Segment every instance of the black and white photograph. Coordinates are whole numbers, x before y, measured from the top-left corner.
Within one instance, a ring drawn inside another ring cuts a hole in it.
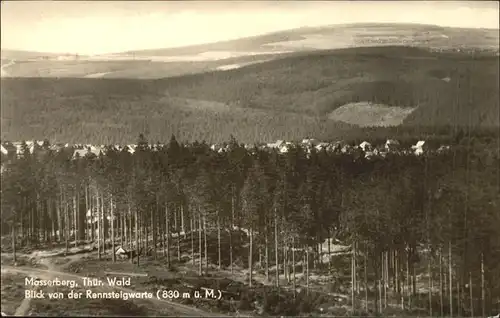
[[[500,318],[500,92],[499,1],[19,1],[1,1],[1,217],[1,316],[236,317],[467,317]]]

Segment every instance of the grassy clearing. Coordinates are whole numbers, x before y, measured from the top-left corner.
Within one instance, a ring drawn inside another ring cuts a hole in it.
[[[363,127],[384,126],[396,126],[402,124],[405,118],[413,112],[416,108],[390,107],[386,106],[360,102],[361,103],[353,103],[342,106],[338,108],[329,114],[329,118],[333,120],[340,121],[352,124],[356,124]]]

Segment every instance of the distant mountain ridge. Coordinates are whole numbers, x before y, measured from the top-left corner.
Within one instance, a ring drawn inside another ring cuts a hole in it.
[[[13,59],[17,60],[28,59],[36,58],[49,57],[56,57],[62,55],[66,55],[62,53],[40,52],[34,51],[18,50],[14,50],[1,48],[1,58],[2,60],[6,59],[8,60]]]
[[[413,37],[414,43],[405,43],[425,47],[443,47],[462,46],[475,48],[498,47],[499,39],[499,29],[482,29],[466,28],[444,27],[435,25],[391,23],[357,23],[314,27],[305,27],[252,36],[230,40],[172,48],[140,50],[132,50],[116,54],[151,55],[173,55],[196,54],[201,52],[217,50],[225,50],[246,51],[250,50],[259,51],[273,50],[278,51],[291,47],[282,42],[304,41],[308,35],[337,36],[332,40],[337,40],[344,35],[355,38],[364,36],[350,33],[355,32],[364,32],[385,31],[388,36]],[[319,47],[313,43],[299,47],[293,47],[294,51],[305,51],[317,49],[332,49],[351,46],[345,46],[332,43],[326,47]],[[428,41],[429,35],[436,36],[436,40]],[[395,45],[399,42],[395,39],[387,45]],[[364,43],[352,43],[352,46],[360,46]],[[467,36],[462,35],[467,32]]]
[[[351,47],[332,44],[328,47],[318,47],[310,43],[308,45],[291,47],[284,42],[303,41],[309,35],[313,34],[323,36],[341,36],[342,34],[356,37],[352,32],[361,33],[365,32],[372,33],[376,31],[384,31],[386,36],[404,36],[410,34],[414,38],[416,46],[429,47],[434,47],[460,46],[479,48],[493,48],[499,46],[499,29],[491,29],[446,27],[435,25],[404,23],[355,23],[353,24],[343,24],[312,27],[303,27],[222,41],[177,47],[137,50],[132,50],[103,54],[110,55],[161,56],[186,55],[198,54],[209,51],[233,51],[278,52],[286,48],[292,51],[307,51],[321,49],[334,49],[338,47]],[[63,53],[27,51],[2,48],[2,59],[17,59],[43,57],[54,57],[74,54]],[[435,40],[430,41],[424,36],[436,36]],[[352,46],[367,46],[362,43],[352,43]],[[394,42],[385,45],[394,45],[398,42],[394,38]],[[367,35],[358,34],[359,39]],[[338,40],[337,37],[331,40]],[[369,42],[370,46],[374,44]],[[449,41],[442,40],[449,39]]]

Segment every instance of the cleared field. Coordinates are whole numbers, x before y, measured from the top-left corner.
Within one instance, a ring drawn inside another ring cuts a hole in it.
[[[384,105],[359,102],[360,103],[354,103],[341,106],[328,115],[329,119],[357,125],[364,127],[389,126],[394,126],[401,125],[406,117],[416,110],[413,108],[404,108],[395,106],[391,107]]]

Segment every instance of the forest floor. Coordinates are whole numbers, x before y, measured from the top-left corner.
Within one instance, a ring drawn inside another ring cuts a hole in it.
[[[179,316],[212,316],[211,313],[189,306],[154,297],[146,300],[142,299],[127,300],[121,299],[91,299],[85,297],[85,290],[90,288],[92,292],[109,292],[113,289],[127,293],[139,293],[137,284],[132,283],[130,288],[120,287],[111,287],[107,285],[92,287],[83,287],[83,277],[99,277],[100,272],[84,271],[88,275],[75,274],[73,270],[75,264],[82,264],[93,263],[89,261],[97,257],[97,253],[87,251],[88,247],[79,248],[72,248],[68,255],[61,254],[61,249],[54,249],[34,252],[27,254],[17,254],[17,262],[13,262],[12,254],[2,252],[2,272],[1,278],[2,306],[1,311],[6,314],[13,314],[17,316],[35,315],[50,316],[66,316],[81,315],[102,316],[131,315],[154,316],[158,315]],[[25,290],[39,290],[26,284],[25,279],[31,277],[40,280],[71,280],[77,283],[74,289],[67,286],[43,287],[45,299],[25,297]],[[65,294],[64,299],[49,299],[48,294],[55,291]],[[79,299],[67,299],[70,292],[83,292],[83,297]],[[123,272],[124,263],[116,263],[117,272]],[[99,268],[106,268],[106,257],[99,265]]]
[[[269,266],[269,277],[264,268],[258,261],[252,275],[252,289],[248,285],[249,270],[245,265],[245,249],[235,249],[232,271],[227,262],[219,268],[217,264],[217,243],[210,235],[208,239],[208,258],[201,257],[203,275],[199,277],[200,262],[197,236],[194,245],[194,261],[192,256],[190,235],[188,233],[179,240],[182,252],[179,259],[176,237],[171,244],[171,264],[168,268],[163,248],[158,244],[156,259],[152,251],[140,256],[139,263],[117,257],[113,263],[110,245],[99,259],[95,246],[87,242],[75,247],[72,241],[67,255],[64,244],[35,250],[24,249],[17,253],[17,263],[13,262],[12,253],[2,253],[2,313],[21,315],[89,315],[93,316],[110,315],[123,315],[232,316],[257,316],[265,313],[265,295],[274,289],[276,274],[276,266]],[[300,313],[318,316],[343,316],[352,314],[349,286],[350,280],[348,271],[349,257],[345,257],[346,246],[331,243],[331,253],[335,256],[331,264],[309,268],[309,298],[315,299]],[[94,292],[109,292],[112,288],[126,292],[151,292],[155,296],[150,300],[96,299],[82,298],[68,300],[54,299],[32,299],[24,297],[24,290],[29,288],[23,280],[27,277],[35,277],[42,280],[63,279],[76,281],[79,286],[72,288],[60,286],[42,288],[46,294],[52,291],[64,292],[66,298],[71,290],[85,294],[85,290],[90,289]],[[296,254],[296,294],[304,293],[308,282],[303,271],[300,250]],[[292,271],[287,279],[280,270],[280,295],[286,299],[294,299]],[[106,284],[108,277],[130,277],[130,286],[111,287]],[[81,283],[83,277],[98,278],[105,282],[105,286],[85,287]],[[385,316],[403,316],[397,305],[387,309],[393,313]],[[362,290],[357,302],[360,309],[365,307],[364,292]],[[159,300],[155,294],[158,290],[171,292]],[[367,308],[374,308],[373,295],[370,295]],[[243,294],[247,295],[249,304],[243,305]],[[210,294],[210,290],[214,291],[215,298]],[[326,251],[326,242],[322,249]],[[116,248],[120,246],[117,241]]]

